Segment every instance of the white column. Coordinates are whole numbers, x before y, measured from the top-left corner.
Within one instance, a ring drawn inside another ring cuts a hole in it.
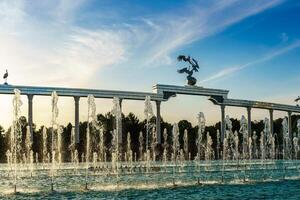
[[[76,143],[79,143],[80,141],[79,123],[79,103],[80,97],[78,96],[74,96],[75,106],[75,139]]]
[[[119,102],[121,112],[120,127],[119,133],[117,133],[118,135],[118,140],[119,144],[122,144],[123,143],[123,139],[122,124],[122,100],[120,97]]]
[[[224,140],[225,134],[225,105],[221,105],[221,142],[225,141]]]
[[[248,121],[248,136],[252,136],[252,133],[251,120],[252,122],[251,117],[251,107],[247,107],[247,111]]]
[[[270,130],[272,136],[274,133],[274,127],[273,114],[273,109],[271,109],[269,110],[270,116]]]
[[[27,95],[28,99],[28,123],[30,131],[30,134],[31,142],[33,142],[33,99],[34,95],[33,94],[29,94]]]
[[[161,101],[156,101],[156,125],[157,139],[157,143],[160,144],[161,144],[161,120],[160,109]]]
[[[293,135],[292,130],[292,112],[289,111],[288,114],[288,128],[290,140],[291,142],[292,140]]]

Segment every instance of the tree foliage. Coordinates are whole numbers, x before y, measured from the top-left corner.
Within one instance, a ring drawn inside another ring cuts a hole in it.
[[[139,133],[143,131],[144,141],[146,137],[146,120],[141,121],[137,116],[130,112],[127,116],[122,115],[122,128],[123,136],[121,149],[125,150],[127,143],[127,133],[130,133],[131,139],[131,150],[139,156]],[[183,148],[183,139],[184,131],[187,130],[188,134],[188,148],[192,158],[196,155],[197,151],[195,142],[198,132],[198,126],[193,126],[192,123],[186,120],[182,120],[178,122],[180,148]],[[112,132],[115,127],[115,121],[113,116],[109,111],[109,113],[97,115],[97,124],[103,129],[103,133],[105,150],[108,157],[112,138]],[[67,162],[71,161],[71,151],[69,147],[71,143],[71,135],[73,126],[70,122],[67,126],[63,127],[62,142],[62,154],[63,160]],[[43,148],[43,125],[39,129],[33,124],[33,138],[32,149],[35,155],[38,155],[39,162],[42,162]],[[3,163],[7,161],[6,155],[6,151],[10,149],[10,142],[11,126],[5,131],[1,125],[0,127],[0,162]],[[87,122],[85,121],[79,123],[80,135],[80,140],[76,147],[80,156],[86,152],[86,140]],[[209,133],[212,138],[214,151],[217,152],[217,130],[220,130],[220,121],[214,125],[206,126],[204,135],[202,140],[206,141],[206,134]],[[161,129],[162,143],[164,143],[163,132],[165,128],[167,132],[167,141],[170,149],[172,142],[172,124],[169,123],[161,119]],[[279,118],[274,121],[274,133],[276,133],[277,139],[276,141],[277,145],[282,144],[282,126],[281,124],[283,119]],[[20,118],[22,133],[22,147],[25,147],[26,130],[28,125],[26,117],[22,116]],[[262,119],[261,121],[251,123],[252,127],[252,131],[256,131],[258,138],[265,127]],[[92,142],[93,151],[97,151],[97,141],[99,141],[97,130],[91,131]],[[293,133],[298,131],[297,126],[297,121],[300,117],[299,115],[292,115],[292,127]],[[233,131],[239,131],[240,127],[239,119],[231,119],[233,127]],[[51,148],[51,129],[48,129],[47,136],[48,144],[47,148],[49,153]],[[155,128],[155,116],[149,121]],[[152,133],[150,130],[149,136],[151,139]],[[240,140],[242,137],[240,133],[239,133]]]

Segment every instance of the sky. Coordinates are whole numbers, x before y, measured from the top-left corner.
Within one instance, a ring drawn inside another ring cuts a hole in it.
[[[230,90],[229,98],[256,100],[296,105],[293,101],[299,94],[300,76],[300,2],[296,0],[246,0],[242,1],[234,0],[169,0],[153,0],[149,1],[139,0],[31,0],[0,0],[0,72],[9,71],[8,84],[16,85],[71,87],[150,92],[154,84],[185,85],[185,76],[176,72],[179,68],[184,67],[184,63],[179,63],[175,58],[180,54],[189,55],[197,60],[200,65],[199,73],[194,75],[198,80],[197,86]],[[162,104],[162,118],[170,122],[177,122],[183,118],[196,123],[197,112],[204,112],[208,124],[212,124],[220,120],[220,108],[214,105],[204,97],[178,96]],[[34,121],[37,125],[50,124],[51,108],[51,98],[34,96]],[[61,124],[74,123],[74,99],[60,97],[59,102],[59,120]],[[9,126],[12,120],[12,96],[0,95],[0,124],[5,127]],[[143,119],[143,102],[131,101],[123,101],[123,110],[125,114],[132,112]],[[96,99],[98,113],[106,113],[112,109],[112,100]],[[228,107],[225,112],[232,117],[239,118],[246,113],[246,109]],[[87,120],[87,98],[80,98],[80,120]],[[253,109],[253,120],[260,120],[269,115],[267,110]],[[27,97],[22,95],[22,115],[27,115]],[[274,112],[275,118],[286,116],[284,112]]]

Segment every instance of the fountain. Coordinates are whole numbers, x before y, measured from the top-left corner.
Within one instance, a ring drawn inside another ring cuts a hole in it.
[[[184,148],[184,152],[185,158],[187,161],[189,156],[188,143],[188,132],[185,128],[184,133],[183,139],[184,145],[183,144]]]
[[[206,121],[204,113],[200,112],[197,116],[198,129],[190,128],[179,131],[178,123],[174,123],[170,132],[171,125],[164,125],[162,150],[159,152],[156,129],[151,122],[153,114],[150,96],[145,98],[145,110],[146,130],[141,126],[135,131],[124,127],[127,133],[122,147],[122,116],[119,98],[113,98],[113,123],[109,129],[97,120],[95,98],[91,94],[87,98],[88,105],[86,123],[82,123],[86,128],[86,134],[79,144],[75,143],[75,127],[65,128],[58,123],[58,96],[56,92],[51,93],[51,127],[43,127],[38,133],[40,138],[40,148],[36,151],[30,137],[30,129],[26,126],[26,132],[21,138],[20,109],[22,103],[19,90],[15,90],[15,95],[13,100],[14,110],[13,124],[10,135],[10,148],[5,151],[7,164],[3,170],[7,178],[13,180],[14,193],[17,193],[17,183],[18,185],[18,192],[27,189],[27,185],[32,185],[40,191],[44,191],[44,186],[51,184],[51,191],[63,191],[83,189],[88,190],[117,190],[134,188],[167,187],[194,185],[197,177],[197,184],[232,183],[244,183],[257,181],[276,180],[283,174],[284,178],[292,177],[299,172],[299,165],[297,160],[299,156],[300,119],[297,123],[298,132],[293,137],[292,142],[289,136],[287,119],[282,120],[283,136],[282,146],[277,146],[278,140],[276,134],[271,134],[270,120],[266,117],[263,121],[264,125],[262,133],[248,133],[248,121],[245,116],[241,116],[239,130],[229,116],[225,116],[225,133],[224,142],[219,139],[221,134],[219,130],[210,131],[210,127],[206,129]],[[70,130],[68,137],[64,136],[66,130]],[[278,158],[278,153],[282,153],[282,161]]]
[[[139,160],[142,161],[143,159],[144,149],[143,151],[144,141],[143,132],[140,132],[139,135]]]
[[[220,138],[220,132],[218,128],[217,131],[217,148],[216,146],[217,150],[217,159],[216,157],[217,160],[220,159],[220,141],[221,143]]]
[[[253,133],[252,139],[253,143],[253,146],[254,158],[258,158],[258,154],[257,141],[257,135],[255,130]]]
[[[155,161],[156,161],[156,155],[155,150],[157,143],[156,131],[155,128],[152,128],[152,139],[151,144],[152,156],[152,160]]]
[[[288,159],[289,157],[289,136],[288,125],[288,121],[286,117],[285,117],[282,123],[283,136],[283,140],[282,151],[283,159]]]
[[[198,115],[198,132],[196,141],[197,151],[197,156],[196,156],[199,161],[200,161],[201,157],[201,153],[202,141],[202,137],[205,129],[205,125],[206,119],[205,121],[204,113],[200,112]]]
[[[180,146],[179,141],[179,131],[178,124],[176,123],[173,124],[172,137],[172,147],[173,151],[172,155],[173,161],[172,159],[173,163],[173,185],[177,185],[175,183],[176,172],[177,168],[177,163],[179,150]]]
[[[42,130],[43,142],[43,154],[42,159],[43,157],[43,162],[44,164],[49,162],[48,158],[47,160],[48,155],[47,157],[48,153],[48,148],[47,133],[47,128],[45,127],[44,126]]]
[[[243,148],[242,153],[242,158],[245,160],[247,156],[248,152],[248,148],[247,150],[248,144],[248,133],[247,128],[248,130],[247,126],[248,126],[247,120],[243,114],[240,120],[240,129],[239,131],[242,135],[242,140],[243,138],[242,145],[243,143],[242,150]]]
[[[56,137],[55,136],[55,130],[57,130],[59,126],[58,122],[57,121],[59,112],[58,105],[58,96],[56,92],[54,91],[53,91],[51,96],[52,108],[52,112],[51,127],[52,125],[51,132],[51,152],[52,157],[51,161],[52,163],[50,172],[51,176],[51,191],[55,190],[54,189],[54,176],[56,168],[56,164],[55,157],[56,153],[55,149],[57,148],[55,145],[55,138],[58,138]],[[48,162],[50,161],[48,158]]]
[[[60,165],[61,165],[63,161],[62,160],[62,141],[63,127],[61,126],[59,126],[57,132],[57,147],[58,157],[57,161],[60,167]]]
[[[89,95],[87,99],[88,107],[87,123],[86,134],[86,143],[85,162],[85,167],[86,165],[85,174],[85,190],[88,190],[88,175],[90,160],[92,149],[91,133],[91,129],[96,128],[97,130],[98,127],[96,113],[96,106],[95,99],[93,95]],[[96,153],[95,155],[93,152],[93,159],[95,162],[94,167],[96,167],[97,157],[98,157]]]
[[[207,166],[207,170],[210,169],[210,164],[212,163],[210,163],[213,158],[214,152],[213,153],[212,143],[213,145],[212,139],[209,132],[207,132],[206,137],[206,142],[205,155],[205,159]]]
[[[106,159],[105,152],[104,139],[104,135],[102,127],[99,132],[99,154],[98,152],[99,156],[99,161],[104,162]]]
[[[150,150],[149,149],[149,142],[150,144],[149,138],[149,134],[151,126],[150,125],[150,119],[154,116],[151,102],[150,96],[146,96],[145,101],[145,106],[144,113],[146,121],[146,151]]]
[[[129,162],[130,170],[131,173],[132,171],[133,164],[132,166],[133,158],[133,153],[131,147],[131,137],[129,132],[128,131],[127,138],[127,153],[126,151],[127,155],[127,162]]]
[[[116,123],[115,129],[112,133],[113,138],[112,141],[112,147],[111,151],[112,157],[112,164],[114,171],[117,175],[118,178],[119,176],[119,161],[120,157],[119,146],[119,139],[121,140],[123,138],[118,138],[122,135],[122,114],[120,104],[120,99],[116,97],[113,100],[113,105],[112,114],[114,115]]]
[[[11,134],[11,141],[12,163],[14,163],[14,193],[17,193],[17,183],[18,173],[17,175],[18,168],[18,164],[21,160],[21,150],[22,136],[20,120],[21,107],[23,103],[22,104],[21,97],[21,91],[17,89],[14,90],[13,107],[13,120]]]

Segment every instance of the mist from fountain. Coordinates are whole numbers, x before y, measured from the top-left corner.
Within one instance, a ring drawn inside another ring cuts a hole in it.
[[[233,141],[233,156],[235,160],[239,161],[240,157],[239,150],[239,141],[238,132],[236,131],[234,132]]]
[[[282,122],[283,137],[283,141],[282,150],[283,159],[289,159],[289,139],[288,122],[287,117],[285,117]]]
[[[47,160],[48,156],[48,147],[47,132],[47,128],[44,126],[42,130],[43,142],[43,154],[42,159],[43,157],[43,162],[44,164],[49,162],[48,158]]]
[[[150,119],[154,116],[152,107],[151,100],[150,96],[146,96],[144,104],[145,104],[144,107],[144,114],[146,121],[146,151],[150,150],[149,149],[150,140],[149,135],[150,130],[152,127],[150,125]]]
[[[242,159],[246,159],[248,155],[248,124],[247,120],[243,114],[240,120],[240,129],[239,131],[242,135]]]
[[[205,126],[206,120],[203,112],[200,112],[197,117],[199,118],[197,118],[198,126],[198,130],[196,142],[197,150],[197,155],[196,157],[199,161],[200,163],[201,155],[201,148],[203,144],[202,145],[202,140],[203,134],[205,130]]]
[[[139,135],[139,160],[142,161],[143,159],[144,151],[144,147],[143,149],[144,145],[144,141],[143,132],[140,132]]]
[[[188,141],[188,132],[185,128],[184,132],[183,141],[184,146],[183,144],[184,148],[184,156],[187,161],[189,157],[189,153],[188,144],[189,146]]]
[[[209,170],[210,169],[211,161],[213,158],[214,152],[212,147],[213,141],[212,143],[212,139],[209,132],[207,132],[206,137],[206,142],[205,155],[206,167],[207,165],[206,170]]]
[[[165,172],[167,171],[167,167],[168,155],[168,146],[169,148],[168,141],[168,135],[167,130],[168,129],[164,128],[163,133],[163,138],[164,142],[163,145],[163,164]]]
[[[227,115],[225,118],[225,128],[226,128],[225,132],[226,132],[225,136],[227,141],[227,145],[224,145],[226,148],[224,152],[225,154],[225,159],[235,158],[234,157],[234,151],[235,153],[234,145],[235,143],[234,138],[234,134],[232,130],[232,123],[229,116]]]
[[[13,119],[11,133],[11,141],[12,163],[14,163],[14,184],[13,182],[14,187],[14,191],[16,194],[17,190],[17,186],[18,170],[18,163],[22,161],[22,146],[21,148],[22,140],[22,133],[20,120],[21,112],[22,101],[21,100],[21,91],[17,89],[14,89],[13,106]]]
[[[248,142],[249,156],[250,157],[248,157],[250,161],[253,159],[253,143],[252,145],[253,141],[252,143],[252,137],[250,136],[249,135]]]
[[[113,134],[111,154],[112,154],[112,164],[114,167],[114,171],[117,175],[118,178],[119,176],[119,157],[120,159],[119,144],[119,136],[121,135],[122,129],[122,114],[120,104],[120,99],[116,97],[113,100],[113,106],[112,113],[115,118],[116,125],[114,131],[112,132]]]
[[[62,158],[62,141],[63,127],[61,126],[59,126],[57,132],[57,148],[58,156],[57,161],[59,165],[60,167],[63,161]]]
[[[70,144],[69,147],[68,147],[71,153],[71,163],[75,164],[75,152],[76,148],[75,133],[75,129],[76,128],[72,127],[70,140]]]
[[[104,133],[102,127],[99,132],[99,149],[98,147],[99,151],[98,153],[99,159],[100,162],[104,162],[106,159],[105,153],[104,138]]]
[[[52,108],[51,126],[51,153],[52,157],[51,162],[51,167],[50,171],[51,177],[51,191],[55,190],[54,189],[54,176],[56,172],[56,152],[57,146],[56,142],[55,142],[57,138],[55,135],[55,130],[57,134],[57,130],[59,127],[58,121],[57,123],[59,113],[58,104],[58,100],[59,98],[56,92],[57,91],[53,91],[51,95]],[[51,159],[48,159],[48,163],[50,160]]]
[[[253,144],[253,148],[254,158],[257,159],[258,157],[258,152],[257,143],[257,139],[258,139],[256,131],[253,131],[252,140]]]
[[[155,150],[157,143],[157,137],[155,128],[152,128],[152,134],[151,145],[152,157],[152,161],[155,162],[156,160],[156,154]]]
[[[221,140],[220,142],[221,137],[220,139],[220,132],[218,128],[217,131],[217,138],[216,136],[217,140],[216,142],[217,142],[216,150],[217,148],[217,158],[215,159],[219,160],[220,158],[220,146]]]
[[[180,149],[178,148],[180,148],[179,139],[179,131],[178,124],[176,123],[173,124],[172,135],[172,147],[173,151],[172,155],[173,169],[173,183],[175,186],[175,181],[177,166],[178,154]]]
[[[83,144],[76,145],[74,126],[71,130],[70,144],[67,148],[71,154],[71,159],[62,160],[67,155],[62,138],[63,128],[58,122],[58,93],[52,92],[52,115],[50,128],[43,127],[41,134],[43,139],[42,148],[36,152],[33,151],[29,127],[27,127],[25,136],[22,141],[19,137],[21,125],[14,121],[20,119],[20,112],[16,112],[20,106],[20,94],[15,95],[14,103],[16,113],[14,119],[11,133],[11,148],[6,151],[8,178],[13,171],[15,189],[19,179],[31,175],[32,183],[44,175],[51,178],[51,190],[56,184],[59,191],[63,180],[68,176],[72,180],[79,180],[80,185],[85,181],[86,187],[90,183],[89,189],[93,189],[99,184],[109,184],[123,187],[122,182],[127,186],[131,185],[133,181],[141,181],[148,184],[153,184],[154,179],[158,181],[157,187],[168,185],[168,181],[172,178],[174,187],[178,184],[185,184],[186,179],[198,177],[198,183],[207,183],[215,179],[217,182],[222,175],[222,181],[239,181],[243,175],[245,181],[251,178],[251,173],[255,176],[263,171],[264,179],[268,169],[268,176],[276,175],[280,169],[276,159],[280,147],[276,146],[278,143],[276,134],[271,135],[269,119],[265,118],[263,131],[257,135],[256,132],[248,133],[248,120],[242,115],[240,122],[240,129],[236,130],[236,123],[234,129],[230,118],[226,115],[225,122],[225,136],[223,144],[220,140],[220,132],[205,132],[206,119],[203,113],[198,113],[198,129],[197,133],[179,129],[177,122],[173,125],[172,134],[168,135],[168,130],[164,127],[163,134],[163,150],[162,157],[158,156],[157,133],[151,122],[153,112],[150,98],[145,98],[145,103],[148,119],[146,126],[147,133],[140,132],[138,138],[139,146],[134,146],[133,137],[138,133],[128,132],[123,150],[120,146],[120,136],[122,129],[122,117],[120,103],[120,99],[114,97],[112,113],[115,118],[115,127],[111,133],[112,137],[111,144],[104,145],[109,142],[110,137],[104,141],[105,136],[103,127],[99,125],[97,120],[95,98],[90,94],[87,99],[88,104],[86,137]],[[285,177],[298,169],[298,165],[287,165],[291,162],[286,159],[298,159],[299,149],[300,119],[297,124],[298,133],[294,135],[291,142],[288,136],[287,119],[282,122],[284,139],[282,152],[285,160],[283,164]],[[44,164],[38,165],[38,152],[41,152],[40,159]],[[191,145],[194,136],[195,138],[195,150]],[[84,149],[84,153],[79,155],[78,150]],[[117,183],[111,178],[115,176],[117,177]],[[23,145],[18,151],[18,143]],[[35,159],[36,165],[34,165],[34,153]],[[71,162],[70,165],[64,162]]]
[[[13,162],[12,157],[12,152],[8,149],[6,152],[7,163],[8,165],[8,170],[12,170],[12,166]]]
[[[30,128],[28,125],[26,128],[26,137],[25,142],[26,152],[27,162],[30,162],[30,153],[32,149],[32,144],[31,137]]]
[[[127,137],[127,163],[128,161],[127,166],[128,164],[130,168],[130,172],[132,172],[133,164],[133,152],[131,146],[131,139],[130,132],[128,132]]]
[[[93,95],[88,95],[87,100],[88,106],[87,119],[86,138],[86,143],[85,162],[85,188],[87,191],[88,187],[88,180],[89,172],[88,174],[90,163],[91,155],[92,155],[94,164],[94,168],[95,168],[97,163],[96,164],[98,155],[93,152],[93,154],[91,154],[92,152],[92,146],[91,131],[95,129],[99,129],[98,126],[97,121],[96,110],[96,106],[95,99]]]

